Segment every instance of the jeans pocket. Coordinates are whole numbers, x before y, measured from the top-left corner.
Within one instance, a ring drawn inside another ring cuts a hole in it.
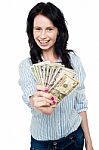
[[[40,150],[37,148],[30,148],[30,150]]]
[[[84,141],[84,134],[82,128],[80,126],[79,131],[78,129],[76,133],[75,131],[75,147],[81,149],[83,149]]]
[[[39,149],[31,148],[29,149],[32,150],[37,150]]]
[[[47,149],[40,146],[34,146],[29,149],[31,150],[47,150]]]
[[[31,143],[30,150],[47,150],[47,146],[48,147],[46,142],[44,141],[39,141],[35,139],[31,136]]]

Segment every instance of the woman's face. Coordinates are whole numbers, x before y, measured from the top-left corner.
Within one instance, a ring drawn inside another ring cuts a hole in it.
[[[54,45],[56,41],[58,32],[58,30],[53,24],[51,21],[51,20],[44,16],[40,14],[38,15],[34,18],[33,31],[33,33],[35,41],[40,48],[45,51],[54,51]]]

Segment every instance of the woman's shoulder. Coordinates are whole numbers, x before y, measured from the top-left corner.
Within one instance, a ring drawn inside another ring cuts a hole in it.
[[[76,51],[71,52],[69,53],[71,61],[71,62],[73,65],[77,65],[77,64],[81,63],[81,62],[80,58]]]
[[[28,67],[32,65],[31,59],[29,57],[24,59],[19,63],[19,67]]]
[[[80,77],[82,73],[83,77],[87,76],[86,75],[85,71],[83,67],[81,59],[77,53],[78,52],[70,52],[70,55],[71,63],[75,71],[79,74],[80,74]]]
[[[71,50],[69,54],[71,59],[79,59],[79,57],[76,51],[73,50],[72,52]]]
[[[29,57],[24,59],[19,63],[19,72],[21,72],[25,73],[25,72],[29,73],[30,72],[30,68],[32,64],[31,59]]]

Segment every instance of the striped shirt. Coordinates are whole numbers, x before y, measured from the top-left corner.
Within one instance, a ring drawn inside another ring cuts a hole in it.
[[[71,63],[76,73],[76,79],[78,79],[80,83],[79,84],[75,90],[74,90],[59,103],[51,115],[47,115],[42,113],[31,107],[29,100],[29,96],[33,95],[33,94],[36,90],[36,82],[31,72],[30,65],[31,67],[32,63],[30,58],[27,58],[20,63],[19,66],[19,76],[20,74],[19,85],[20,85],[23,92],[23,96],[22,96],[25,103],[30,107],[32,115],[31,124],[30,130],[33,137],[34,138],[38,140],[56,140],[63,137],[68,135],[72,132],[76,130],[81,123],[82,118],[81,117],[79,114],[80,112],[88,110],[87,109],[87,102],[85,94],[84,79],[85,81],[85,72],[83,68],[82,64],[79,57],[75,54],[74,53],[70,53]]]

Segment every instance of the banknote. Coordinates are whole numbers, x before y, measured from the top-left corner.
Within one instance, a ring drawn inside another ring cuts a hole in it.
[[[33,76],[37,83],[38,83],[38,79],[37,75],[38,76],[34,65],[32,68],[31,66],[31,69]]]
[[[46,62],[41,62],[34,64],[31,66],[31,70],[33,75],[36,80],[37,84],[40,84],[44,86],[45,84],[45,65],[50,63],[50,61],[44,61]]]
[[[53,95],[57,97],[58,101],[58,103],[66,96],[70,93],[76,88],[79,83],[78,79],[77,81],[76,78],[76,74],[74,70],[72,69],[67,68],[63,65],[60,63],[52,63],[49,61],[46,61],[42,62],[35,64],[32,65],[31,68],[32,73],[38,85],[45,86],[47,86],[49,90],[48,91],[48,92],[53,94]],[[53,106],[54,108],[54,105]]]
[[[55,96],[57,97],[58,101],[58,103],[66,96],[70,93],[76,88],[79,83],[79,81],[72,78],[65,74],[59,81],[60,82],[56,82],[58,83],[52,88],[51,89],[49,92]]]
[[[50,68],[52,68],[51,74],[49,74],[49,81],[48,79],[49,85],[49,89],[54,83],[55,85],[55,82],[59,73],[61,68],[59,66],[55,66],[52,64],[51,63]]]
[[[55,73],[54,73],[52,78],[50,82],[49,90],[51,90],[51,89],[55,87],[53,86],[57,86],[56,85],[61,79],[64,75],[66,75],[70,77],[70,78],[74,78],[75,76],[75,75],[74,71],[71,71],[66,68],[62,66],[63,67],[58,67],[58,71],[57,69]]]

